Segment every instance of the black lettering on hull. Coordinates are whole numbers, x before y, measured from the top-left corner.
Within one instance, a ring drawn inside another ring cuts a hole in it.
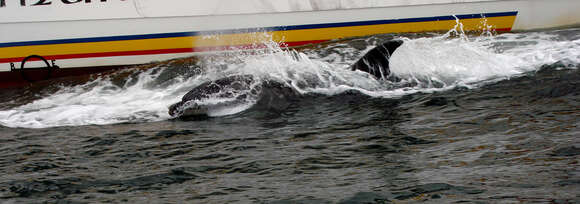
[[[83,0],[62,0],[63,3],[68,4],[72,4],[77,3]]]
[[[34,6],[42,6],[53,5],[53,1],[57,3],[57,5],[59,1],[66,5],[73,4],[82,3],[86,3],[86,4],[90,3],[94,1],[105,2],[107,2],[107,0],[27,0],[20,0],[20,5],[21,7]],[[0,0],[0,8],[4,7],[8,7],[6,5],[6,0]],[[36,3],[30,3],[31,1]],[[121,0],[124,1],[126,0]]]
[[[52,4],[52,2],[45,0],[40,0],[36,3],[32,5],[37,6],[44,5],[48,5]]]

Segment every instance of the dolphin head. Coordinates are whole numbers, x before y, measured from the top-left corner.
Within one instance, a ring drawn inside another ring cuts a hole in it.
[[[167,109],[169,109],[168,113],[170,114],[168,115],[174,116],[178,115],[180,112],[180,110],[179,110],[183,104],[183,102],[181,101],[172,105]]]
[[[209,107],[207,106],[200,105],[196,103],[193,101],[189,101],[185,102],[181,101],[170,106],[168,111],[169,115],[174,116],[172,117],[187,116],[207,116],[207,114]]]
[[[215,110],[234,107],[248,102],[252,96],[256,95],[256,81],[252,75],[235,75],[203,83],[194,88],[184,95],[181,101],[170,106],[168,113],[173,117],[206,116],[210,110]]]

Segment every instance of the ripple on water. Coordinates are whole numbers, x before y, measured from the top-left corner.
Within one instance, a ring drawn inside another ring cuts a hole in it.
[[[308,93],[281,112],[254,108],[232,116],[213,118],[203,118],[191,121],[173,120],[126,123],[112,125],[60,127],[41,129],[29,129],[0,127],[0,202],[29,203],[275,203],[410,203],[419,202],[442,203],[500,203],[504,202],[579,203],[580,171],[578,167],[580,111],[580,70],[563,61],[549,63],[538,70],[505,79],[488,82],[473,87],[469,85],[436,91],[415,92],[399,97],[371,97],[359,91]],[[332,45],[327,49],[308,51],[323,60],[335,61],[331,55],[353,59],[369,46],[368,42],[381,41],[380,36]],[[502,36],[501,41],[517,41],[497,43],[494,48],[508,50],[507,55],[520,49],[553,43],[531,38],[524,33]],[[16,95],[16,100],[0,105],[0,109],[9,109],[31,99],[43,96]],[[158,87],[171,88],[170,82],[176,75],[161,73],[164,82]],[[562,39],[576,39],[579,35],[567,33]],[[166,106],[161,103],[164,114]]]

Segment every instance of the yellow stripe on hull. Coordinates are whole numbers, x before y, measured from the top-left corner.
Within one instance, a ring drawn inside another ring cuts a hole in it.
[[[234,46],[257,44],[267,41],[282,42],[294,42],[328,40],[369,35],[389,33],[423,32],[430,31],[442,31],[451,29],[456,25],[456,21],[452,20],[446,20],[442,21],[433,21],[386,24],[344,27],[338,27],[296,30],[266,32],[262,33],[220,34],[205,36],[194,36],[148,39],[95,42],[40,45],[9,47],[0,48],[0,59],[5,58],[14,58],[25,57],[31,55],[49,56],[78,54],[85,53],[98,53],[169,49],[211,47]],[[460,21],[465,31],[482,30],[489,25],[494,29],[511,29],[514,23],[516,16],[504,16],[498,17],[464,19]]]
[[[452,29],[457,23],[453,20],[449,20],[447,21],[441,21],[419,22],[408,23],[388,24],[361,26],[330,28],[284,31],[279,31],[274,34],[273,40],[280,41],[283,39],[287,42],[306,41],[320,40],[337,39],[349,37],[365,36],[369,35],[389,33],[408,33],[434,31],[444,31]],[[481,18],[460,20],[464,30],[469,31],[483,30],[484,26],[491,25],[495,28],[511,28],[515,20],[515,16],[507,16],[505,17],[500,17],[486,18],[487,21]]]

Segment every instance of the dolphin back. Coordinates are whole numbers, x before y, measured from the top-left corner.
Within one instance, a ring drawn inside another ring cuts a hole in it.
[[[198,86],[194,88],[182,97],[182,101],[200,100],[218,94],[222,97],[227,97],[227,94],[231,94],[231,92],[224,92],[225,89],[229,89],[233,91],[247,90],[251,85],[254,81],[254,77],[251,75],[236,75],[222,78],[216,80],[203,83]]]
[[[170,106],[168,112],[172,117],[191,116],[201,116],[206,115],[209,109],[208,105],[199,104],[200,101],[211,98],[234,98],[241,100],[249,96],[243,91],[250,90],[255,78],[251,75],[235,75],[203,83],[197,86],[184,95],[181,101]],[[228,105],[226,104],[218,104],[221,105]]]
[[[225,108],[238,106],[249,101],[255,100],[254,109],[266,109],[270,111],[278,111],[286,109],[292,102],[293,99],[299,96],[299,93],[292,88],[283,83],[278,82],[274,80],[264,79],[258,79],[251,75],[235,75],[203,83],[193,89],[183,96],[182,100],[170,106],[168,113],[173,117],[185,118],[192,117],[206,117],[209,112]],[[217,103],[203,103],[203,99],[216,98],[228,99],[223,102]]]

